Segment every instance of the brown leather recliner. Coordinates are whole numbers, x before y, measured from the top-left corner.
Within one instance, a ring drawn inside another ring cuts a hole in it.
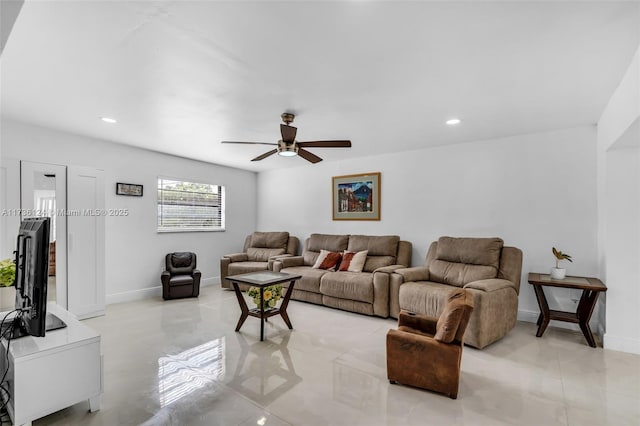
[[[200,288],[201,272],[196,269],[197,263],[197,257],[195,253],[189,252],[175,252],[167,254],[165,259],[166,265],[166,270],[161,274],[162,288],[162,295],[164,300],[191,297],[198,297]]]
[[[232,288],[231,283],[225,278],[228,276],[260,271],[271,270],[273,261],[279,257],[296,255],[299,247],[299,239],[294,236],[290,236],[288,232],[255,232],[245,238],[243,252],[224,255],[220,260],[220,279],[222,288]],[[240,289],[244,291],[251,286],[240,284]]]
[[[442,314],[438,319],[405,311],[400,312],[398,320],[398,329],[389,331],[387,335],[387,373],[389,381],[422,388],[446,394],[453,399],[457,399],[460,376],[460,370],[464,333],[473,309],[473,298],[470,292],[464,289],[455,289],[449,295]]]

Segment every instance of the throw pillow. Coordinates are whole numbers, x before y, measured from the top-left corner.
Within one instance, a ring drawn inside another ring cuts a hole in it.
[[[321,250],[320,254],[317,259],[313,266],[314,269],[335,270],[340,262],[341,258],[341,253],[333,252],[325,250]]]
[[[339,271],[362,272],[365,263],[367,258],[368,250],[358,252],[344,251],[342,255],[342,260],[340,264]]]

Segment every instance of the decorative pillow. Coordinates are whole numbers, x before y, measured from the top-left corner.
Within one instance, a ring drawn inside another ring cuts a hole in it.
[[[329,250],[321,250],[321,251],[313,266],[314,269],[318,269],[329,270],[335,271],[342,257],[340,253],[328,251]]]
[[[344,251],[342,255],[342,260],[340,264],[339,271],[362,272],[365,263],[367,258],[368,250],[358,252]]]

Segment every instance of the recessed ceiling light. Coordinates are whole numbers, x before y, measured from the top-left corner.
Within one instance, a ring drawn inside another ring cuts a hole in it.
[[[448,125],[455,125],[460,123],[461,121],[461,120],[457,118],[453,118],[446,121],[447,126]]]
[[[105,117],[101,117],[101,120],[107,123],[113,124],[117,123],[117,120],[113,119],[114,118]]]

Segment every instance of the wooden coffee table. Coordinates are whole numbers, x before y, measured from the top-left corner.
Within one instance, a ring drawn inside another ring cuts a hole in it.
[[[578,324],[590,347],[596,347],[596,343],[589,325],[589,322],[599,294],[599,292],[604,292],[608,289],[603,282],[596,278],[588,277],[568,276],[564,279],[560,280],[551,279],[548,274],[533,273],[529,273],[528,277],[528,281],[534,288],[538,303],[541,312],[537,321],[538,328],[536,336],[541,337],[546,329],[550,320],[564,321]],[[577,309],[575,313],[548,309],[549,307],[543,289],[544,286],[577,289],[583,290]]]
[[[271,316],[280,315],[290,330],[293,328],[290,320],[286,311],[296,280],[300,279],[302,275],[295,275],[291,274],[267,271],[262,271],[230,276],[226,277],[232,284],[242,312],[236,327],[235,331],[238,332],[248,316],[260,318],[261,323],[260,330],[260,341],[264,341],[264,321]],[[264,303],[261,303],[259,308],[249,309],[245,300],[239,287],[239,283],[247,284],[256,287],[260,288],[260,299],[264,301],[264,288],[273,285],[285,283],[289,281],[289,286],[286,290],[284,297],[279,307],[264,309]]]

